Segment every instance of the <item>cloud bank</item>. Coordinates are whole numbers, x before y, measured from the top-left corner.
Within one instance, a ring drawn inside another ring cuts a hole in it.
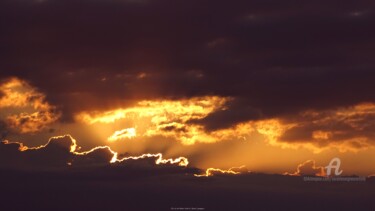
[[[187,158],[181,157],[174,159],[164,159],[162,153],[154,154],[145,154],[138,156],[122,156],[122,158],[108,146],[102,146],[96,147],[88,151],[80,151],[75,139],[68,135],[53,137],[48,141],[48,143],[39,147],[28,148],[21,143],[5,141],[1,142],[0,147],[0,167],[3,168],[31,170],[32,169],[43,169],[66,168],[88,166],[107,166],[112,164],[117,166],[120,165],[130,165],[128,162],[136,166],[145,166],[141,164],[147,161],[149,168],[155,168],[159,165],[173,166],[178,167],[186,167],[189,163]]]

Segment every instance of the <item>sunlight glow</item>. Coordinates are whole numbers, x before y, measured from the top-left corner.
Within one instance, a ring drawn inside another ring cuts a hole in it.
[[[97,147],[96,147],[88,151],[80,152],[72,152],[76,155],[86,155],[91,153],[97,150],[102,149],[107,149],[111,152],[113,156],[110,162],[111,163],[113,163],[117,161],[117,159],[118,153],[114,151],[108,146],[99,146]]]
[[[236,169],[238,170],[245,167],[244,164],[243,166],[237,167],[233,167],[227,170],[224,170],[216,168],[210,168],[206,169],[205,173],[200,175],[198,174],[194,174],[194,176],[199,177],[207,177],[214,176],[216,174],[238,174],[242,173],[240,171],[236,171]]]
[[[208,114],[222,106],[229,98],[225,98],[214,96],[206,96],[208,97],[203,97],[179,100],[174,101],[170,100],[154,101],[140,101],[136,106],[123,109],[123,108],[102,112],[85,112],[79,113],[76,117],[76,119],[87,124],[104,123],[112,123],[118,120],[126,118],[135,118],[150,117],[152,123],[158,123],[175,118],[185,122],[191,119],[199,119],[204,117]]]
[[[107,140],[111,142],[117,141],[122,139],[126,139],[138,137],[141,138],[143,137],[148,138],[156,136],[161,136],[176,139],[186,145],[190,145],[198,142],[207,143],[212,143],[237,136],[241,130],[241,134],[250,132],[251,128],[242,125],[234,128],[210,132],[206,132],[202,125],[192,123],[190,121],[202,119],[211,113],[220,109],[225,109],[225,103],[232,99],[216,96],[208,96],[179,100],[149,101],[140,101],[135,107],[124,108],[100,112],[82,112],[76,115],[76,120],[90,125],[99,123],[104,124],[113,124],[121,120],[125,120],[133,123],[134,129],[137,125],[141,125],[141,128],[137,128],[137,133],[132,129],[126,129],[115,131]]]
[[[175,159],[163,159],[163,155],[160,153],[155,154],[151,154],[147,153],[149,154],[145,154],[138,156],[133,156],[127,157],[120,159],[116,160],[116,162],[123,162],[127,160],[136,160],[140,159],[149,158],[154,157],[152,158],[157,158],[155,162],[157,164],[177,164],[180,166],[185,166],[185,167],[189,164],[188,159],[184,157],[180,157]]]
[[[121,130],[117,131],[113,132],[115,133],[109,137],[108,138],[107,140],[111,142],[117,141],[119,140],[128,138],[128,139],[132,138],[136,136],[136,129],[134,128],[128,128]]]

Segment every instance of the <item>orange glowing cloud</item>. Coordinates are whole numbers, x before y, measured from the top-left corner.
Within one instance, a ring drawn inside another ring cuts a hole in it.
[[[278,138],[287,130],[295,126],[295,124],[282,124],[279,120],[275,119],[270,119],[268,120],[264,120],[258,121],[254,123],[254,127],[255,127],[257,132],[263,135],[267,138],[267,142],[271,145],[275,145],[283,147],[281,148],[290,147],[288,146],[278,142]]]
[[[49,125],[55,122],[60,116],[59,112],[55,112],[56,108],[45,101],[45,95],[24,81],[17,78],[11,78],[0,84],[0,91],[2,94],[0,98],[0,108],[6,109],[1,117],[9,128],[20,133],[34,133],[44,129]]]
[[[133,138],[148,138],[160,136],[177,140],[186,145],[198,143],[213,143],[224,140],[237,139],[246,140],[248,135],[255,130],[250,124],[237,124],[230,128],[207,132],[202,125],[193,124],[190,121],[204,118],[211,113],[219,110],[226,109],[225,103],[232,99],[215,96],[205,96],[207,97],[194,98],[171,101],[140,101],[135,107],[124,108],[100,112],[82,112],[76,115],[77,120],[86,124],[115,124],[122,121],[132,122],[132,127],[120,130],[114,131],[112,135],[106,139],[111,142]]]
[[[0,90],[3,95],[1,96],[0,101],[0,108],[9,107],[23,107],[27,105],[28,105],[29,99],[33,94],[30,90],[27,90],[27,83],[18,79],[19,78],[11,78],[6,81],[0,85]]]
[[[37,111],[39,112],[27,113],[22,113],[14,115],[11,115],[6,118],[6,122],[9,127],[21,133],[34,133],[42,130],[57,120],[59,116],[51,112],[43,111]]]
[[[101,112],[82,112],[76,115],[76,119],[87,124],[102,123],[112,123],[120,119],[133,118],[139,118],[146,117],[151,118],[151,123],[158,123],[168,121],[172,119],[177,119],[185,122],[191,119],[197,119],[205,117],[208,114],[219,108],[221,108],[228,99],[229,98],[225,98],[214,96],[206,96],[208,97],[203,97],[180,100],[143,101],[138,102],[136,106],[124,109],[122,108]]]

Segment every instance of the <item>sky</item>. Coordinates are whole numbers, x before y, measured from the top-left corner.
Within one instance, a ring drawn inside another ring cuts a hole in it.
[[[335,157],[341,158],[344,175],[375,175],[375,59],[375,10],[373,1],[360,0],[356,1],[311,1],[241,0],[233,2],[226,1],[184,0],[1,0],[0,5],[0,104],[1,166],[17,168],[95,165],[112,162],[120,164],[126,161],[151,158],[158,164],[188,166],[205,170],[211,168],[232,171],[234,167],[252,172],[300,174],[304,166],[317,173]]]

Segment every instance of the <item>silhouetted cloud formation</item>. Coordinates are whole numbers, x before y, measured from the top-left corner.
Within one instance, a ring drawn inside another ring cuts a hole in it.
[[[375,9],[373,0],[316,0],[312,1],[278,0],[238,0],[234,1],[166,0],[0,0],[0,195],[5,203],[0,203],[0,210],[39,210],[41,206],[48,210],[169,210],[180,207],[203,208],[207,210],[239,210],[244,209],[287,210],[316,209],[318,201],[321,209],[338,210],[343,209],[368,210],[374,207],[375,178],[371,176],[365,185],[350,183],[309,183],[302,180],[303,175],[324,175],[323,168],[311,160],[299,164],[293,172],[286,175],[270,175],[251,173],[245,168],[235,166],[247,165],[249,170],[273,173],[282,172],[309,158],[328,161],[332,155],[339,153],[345,172],[364,174],[373,173],[372,156],[375,144]],[[39,146],[44,137],[70,133],[81,142],[82,149],[71,135],[53,137],[44,145]]]
[[[302,163],[297,166],[296,172],[292,173],[285,173],[286,175],[301,176],[309,175],[310,176],[325,176],[325,174],[324,167],[316,166],[316,164],[314,160],[308,160]]]
[[[96,147],[88,151],[80,152],[79,147],[74,139],[69,135],[53,137],[45,145],[38,147],[28,148],[21,143],[5,141],[1,142],[0,147],[0,168],[21,169],[25,170],[36,169],[46,169],[89,166],[107,166],[111,165],[116,166],[135,166],[141,168],[146,168],[153,169],[157,166],[181,167],[185,167],[189,164],[187,158],[182,157],[174,159],[165,159],[161,153],[155,154],[145,154],[138,156],[123,156],[119,160],[117,152],[112,151],[110,147],[106,146],[102,146]]]
[[[20,169],[26,168],[27,169],[41,168],[60,167],[66,166],[73,158],[72,150],[76,146],[74,140],[69,136],[63,136],[61,137],[51,138],[46,145],[34,148],[29,148],[25,147],[22,143],[14,143],[5,141],[1,143],[0,148],[2,152],[0,156],[1,158],[1,165],[11,168]]]

